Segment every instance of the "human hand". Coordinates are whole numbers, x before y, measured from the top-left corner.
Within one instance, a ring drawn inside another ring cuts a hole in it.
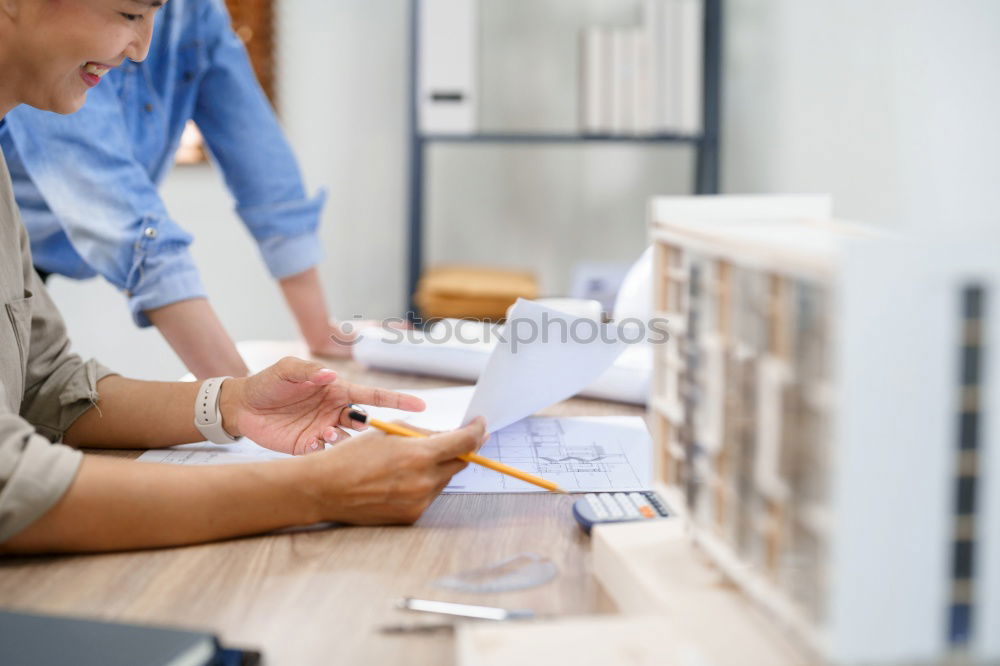
[[[402,437],[374,431],[350,439],[334,448],[309,457],[309,465],[303,465],[303,473],[309,477],[309,487],[316,489],[318,502],[317,521],[332,521],[366,525],[379,524],[410,524],[415,522],[456,473],[467,465],[458,456],[475,451],[486,436],[484,419],[479,418],[463,428],[449,432],[432,434],[425,438]]]
[[[361,429],[366,426],[350,420],[347,408],[351,403],[388,407],[410,411],[423,411],[425,403],[417,397],[392,391],[353,384],[339,379],[336,372],[313,362],[287,357],[261,372],[246,378],[227,379],[223,384],[220,401],[224,429],[233,436],[247,436],[260,445],[281,452],[300,455],[321,450],[325,441],[342,441],[350,435],[342,427]]]

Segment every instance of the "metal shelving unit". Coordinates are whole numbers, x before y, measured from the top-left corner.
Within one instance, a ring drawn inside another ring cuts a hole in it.
[[[667,134],[641,135],[617,135],[609,134],[492,132],[463,135],[422,134],[419,125],[419,107],[417,99],[419,44],[419,0],[410,0],[410,79],[408,187],[409,191],[408,230],[409,251],[407,284],[408,315],[412,320],[417,311],[414,299],[417,283],[423,270],[424,194],[427,150],[432,144],[447,143],[480,144],[547,144],[626,143],[656,145],[690,144],[695,147],[695,194],[716,194],[719,190],[719,163],[722,43],[722,0],[704,0],[703,107],[702,133],[695,135]]]

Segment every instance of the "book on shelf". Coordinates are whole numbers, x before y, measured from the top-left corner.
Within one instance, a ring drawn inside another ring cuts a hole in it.
[[[673,4],[676,15],[678,61],[676,71],[679,78],[676,90],[679,109],[677,121],[677,130],[682,133],[695,134],[702,131],[702,96],[704,43],[703,38],[704,10],[703,0],[668,0]]]
[[[585,134],[606,134],[611,132],[611,104],[610,85],[611,79],[610,36],[609,31],[598,27],[591,27],[582,31],[580,38],[580,84],[581,95],[580,114],[580,127]]]
[[[641,24],[633,26],[591,26],[581,31],[580,66],[580,123],[583,133],[632,135],[675,134],[696,135],[701,133],[703,108],[704,0],[643,0],[641,7]]]
[[[630,133],[631,103],[631,67],[628,61],[629,57],[628,40],[630,31],[626,28],[616,28],[611,31],[611,70],[612,74],[610,95],[611,113],[611,133]]]
[[[662,0],[644,0],[642,8],[642,19],[645,38],[649,46],[651,65],[650,82],[650,109],[654,130],[677,127],[676,114],[673,103],[676,98],[677,80],[675,69],[676,61],[674,50],[676,45],[675,36],[671,28],[673,24],[668,11],[675,3]]]
[[[655,133],[655,126],[652,107],[653,101],[651,93],[652,83],[652,74],[650,56],[651,47],[641,26],[630,30],[629,42],[630,58],[632,69],[632,83],[630,100],[632,109],[631,118],[631,132],[638,135],[647,135]]]

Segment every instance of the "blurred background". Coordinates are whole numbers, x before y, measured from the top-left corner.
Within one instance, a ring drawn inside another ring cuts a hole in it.
[[[1000,87],[995,84],[1000,55],[1000,3],[990,0],[944,3],[927,0],[723,0],[721,9],[720,193],[830,192],[839,217],[894,228],[986,224],[999,207]],[[410,2],[402,0],[228,0],[237,32],[246,41],[311,187],[329,190],[321,232],[326,258],[320,269],[334,317],[400,317],[408,306],[408,194],[412,60]],[[651,195],[694,191],[694,150],[689,143],[597,142],[544,144],[436,143],[428,147],[424,186],[424,257],[426,265],[464,263],[527,270],[536,276],[541,296],[561,296],[572,292],[575,269],[590,262],[628,267],[647,245],[646,204]],[[480,0],[475,33],[478,132],[574,133],[580,129],[581,30],[590,26],[633,26],[641,20],[638,0]],[[295,338],[295,326],[211,163],[176,166],[162,190],[173,217],[196,237],[192,250],[213,304],[235,340]],[[137,377],[167,379],[182,376],[184,369],[155,329],[136,330],[123,300],[103,279],[75,282],[56,276],[50,287],[72,330],[77,351]],[[96,311],[114,324],[100,329],[84,324]]]

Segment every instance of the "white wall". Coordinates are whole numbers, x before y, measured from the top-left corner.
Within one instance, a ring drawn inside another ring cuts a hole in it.
[[[1000,188],[994,184],[1000,147],[1000,88],[994,81],[1000,58],[1000,1],[980,0],[946,3],[933,0],[727,0],[722,186],[729,192],[833,192],[838,215],[881,224],[951,225],[984,218],[1000,207]],[[407,0],[280,0],[279,5],[279,92],[282,118],[310,185],[331,190],[321,232],[328,259],[322,269],[332,312],[339,317],[398,315],[405,304],[407,58]],[[433,150],[428,188],[427,256],[430,262],[468,261],[534,269],[550,295],[567,290],[573,263],[583,260],[628,261],[645,246],[644,202],[649,195],[690,191],[693,163],[689,149],[611,145],[542,147],[440,147]],[[571,129],[575,122],[575,95],[564,82],[575,80],[576,29],[586,23],[629,23],[636,20],[638,3],[627,0],[483,0],[482,124],[488,129]],[[227,194],[207,168],[175,169],[164,189],[169,208],[198,239],[193,249],[222,320],[236,339],[294,336],[295,328],[232,211]],[[130,372],[159,377],[178,375],[180,366],[154,333],[134,331],[119,296],[98,280],[76,285],[57,280],[53,287],[80,348]],[[94,311],[112,319],[114,335],[93,331]]]
[[[940,2],[933,0],[730,0],[727,4],[726,92],[723,141],[724,187],[731,192],[832,191],[837,215],[898,228],[917,226],[947,227],[972,221],[986,222],[1000,204],[1000,189],[994,184],[1000,172],[1000,88],[995,82],[1000,53],[1000,3],[990,0]]]

